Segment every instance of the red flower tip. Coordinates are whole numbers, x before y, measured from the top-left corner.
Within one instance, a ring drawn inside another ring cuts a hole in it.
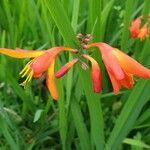
[[[75,64],[78,62],[78,59],[74,59],[72,60],[64,65],[64,66],[61,67],[60,70],[59,70],[55,73],[55,77],[58,78],[59,78],[65,75],[73,66]]]
[[[131,37],[133,38],[137,38],[140,30],[141,18],[142,17],[139,17],[133,21],[132,21],[129,31],[130,29]]]
[[[93,87],[93,91],[96,93],[100,93],[102,88],[101,82],[102,82],[101,72],[100,71],[99,67],[94,66],[96,67],[94,67],[93,65],[92,71],[92,75]]]
[[[97,64],[96,60],[94,60],[91,56],[84,54],[82,56],[87,59],[92,63],[92,68],[91,75],[93,86],[93,91],[97,93],[100,93],[102,88],[102,82],[101,84],[102,78],[101,73],[98,63]]]
[[[129,31],[130,29],[131,37],[134,38],[138,38],[142,40],[143,40],[148,36],[149,32],[149,28],[148,23],[149,25],[150,17],[149,19],[150,16],[148,16],[147,21],[142,27],[140,27],[141,25],[141,19],[144,17],[141,16],[132,21],[131,25]]]

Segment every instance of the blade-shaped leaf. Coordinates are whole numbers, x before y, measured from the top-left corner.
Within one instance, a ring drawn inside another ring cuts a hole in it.
[[[132,128],[141,110],[147,101],[149,100],[150,96],[149,92],[150,86],[150,81],[146,80],[140,80],[132,91],[124,106],[122,111],[117,120],[114,128],[109,138],[106,146],[106,150],[113,150],[118,148],[124,139]]]

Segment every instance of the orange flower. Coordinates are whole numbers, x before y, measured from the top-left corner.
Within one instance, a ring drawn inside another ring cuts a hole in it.
[[[143,40],[148,36],[149,32],[148,24],[145,24],[140,30],[138,36],[139,39]]]
[[[61,52],[65,50],[68,51],[76,52],[78,51],[71,48],[65,47],[53,47],[53,48],[43,51],[32,51],[19,49],[13,50],[12,49],[0,48],[0,53],[3,54],[16,58],[35,58],[28,63],[27,63],[23,70],[20,73],[21,77],[23,77],[27,76],[26,80],[20,85],[26,86],[25,85],[33,78],[31,77],[37,78],[41,77],[43,73],[44,73],[48,70],[46,81],[47,86],[53,98],[53,99],[57,100],[58,99],[58,95],[55,83],[54,76],[54,65],[56,56]]]
[[[150,78],[150,70],[146,68],[140,64],[135,60],[127,55],[121,51],[117,49],[112,47],[105,43],[93,43],[88,45],[87,44],[87,48],[94,47],[98,47],[102,56],[102,58],[106,67],[108,74],[112,83],[112,84],[114,91],[115,94],[119,94],[117,93],[119,92],[121,87],[130,88],[134,85],[133,75],[135,75],[142,78]]]
[[[141,27],[140,28],[141,24],[141,19],[144,17],[141,16],[132,21],[131,25],[129,31],[130,29],[131,37],[134,38],[139,38],[140,40],[144,40],[149,34],[149,25],[150,19],[148,15],[147,22]]]
[[[97,93],[101,92],[102,84],[102,78],[100,69],[98,63],[97,64],[96,60],[94,60],[91,56],[84,54],[82,56],[90,61],[91,61],[92,67],[91,75],[93,84],[93,91]]]
[[[137,38],[140,30],[141,18],[142,17],[139,17],[134,20],[132,21],[129,31],[130,29],[131,37],[133,38]]]
[[[71,60],[71,61],[67,63],[63,66],[55,73],[55,77],[58,78],[59,78],[65,75],[73,66],[74,65],[78,62],[78,59],[75,59]]]

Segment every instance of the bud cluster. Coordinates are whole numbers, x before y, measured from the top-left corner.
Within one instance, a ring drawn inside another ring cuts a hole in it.
[[[83,49],[86,49],[87,48],[87,44],[92,40],[92,35],[90,34],[84,34],[78,33],[76,37],[80,42],[81,45]]]

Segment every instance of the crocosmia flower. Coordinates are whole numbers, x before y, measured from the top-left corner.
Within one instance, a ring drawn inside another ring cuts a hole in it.
[[[67,51],[76,52],[78,51],[71,48],[65,47],[54,47],[52,48],[47,50],[39,51],[34,51],[18,49],[14,50],[10,49],[0,48],[0,53],[9,56],[16,58],[33,58],[32,60],[28,62],[24,68],[20,73],[20,74],[22,78],[26,76],[26,79],[22,84],[24,87],[28,81],[29,82],[32,78],[32,77],[37,78],[41,77],[43,73],[44,73],[47,71],[46,83],[49,90],[53,98],[53,99],[57,100],[58,98],[58,94],[57,89],[55,83],[54,69],[55,59],[58,54],[63,51]]]
[[[136,18],[136,19],[132,21],[130,28],[131,37],[133,38],[137,38],[140,30],[141,18],[142,17],[140,17]]]
[[[148,24],[145,24],[140,30],[138,36],[139,39],[143,40],[147,37],[148,37],[150,31],[149,30]]]
[[[103,61],[106,67],[106,69],[111,80],[114,91],[115,94],[119,94],[117,93],[119,92],[121,87],[130,88],[134,85],[133,75],[143,78],[150,78],[150,70],[146,68],[139,63],[135,60],[127,55],[121,51],[117,49],[112,47],[109,45],[105,43],[93,43],[88,45],[87,44],[87,48],[93,47],[97,47],[99,50],[102,56]]]
[[[134,38],[138,38],[142,40],[143,40],[149,35],[150,31],[150,27],[149,26],[150,22],[150,18],[148,15],[148,17],[145,24],[144,25],[140,25],[142,24],[142,18],[144,17],[141,16],[132,21],[131,25],[129,30],[130,30],[131,37]]]

